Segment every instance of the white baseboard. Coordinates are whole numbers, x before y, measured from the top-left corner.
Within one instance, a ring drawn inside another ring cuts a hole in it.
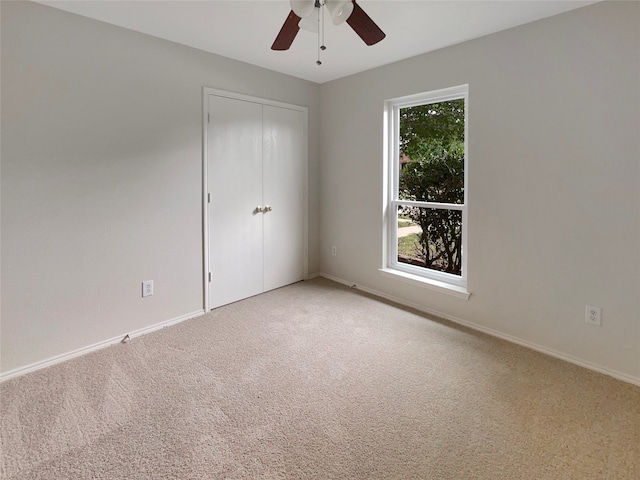
[[[94,351],[122,342],[127,334],[131,339],[160,329],[175,324],[197,317],[204,314],[204,310],[199,310],[194,312],[167,320],[163,322],[131,332],[103,341],[60,355],[22,367],[5,372],[0,375],[0,382],[51,366]]]
[[[508,334],[441,312],[387,294],[325,273],[320,272],[307,276],[306,280],[322,277],[394,302],[475,330],[525,347],[591,370],[600,373],[604,374],[635,385],[640,386],[640,379],[626,374],[597,365],[558,351],[523,340]],[[119,336],[35,363],[9,371],[0,374],[0,382],[32,372],[121,342],[127,333]],[[131,339],[177,323],[197,317],[204,314],[204,310],[200,310],[128,333]]]
[[[589,362],[549,348],[526,341],[505,333],[431,309],[370,288],[355,284],[349,281],[324,273],[320,273],[315,276],[320,276],[336,282],[371,294],[414,309],[430,315],[445,319],[452,322],[472,329],[513,343],[594,371],[600,373],[610,376],[628,383],[640,386],[640,379],[623,373],[593,364]]]

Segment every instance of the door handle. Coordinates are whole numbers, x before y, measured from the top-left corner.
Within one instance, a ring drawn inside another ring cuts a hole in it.
[[[264,212],[268,212],[272,211],[272,207],[268,205],[267,204],[264,208]]]
[[[264,207],[260,206],[257,206],[254,211],[256,213],[263,213],[265,211]]]

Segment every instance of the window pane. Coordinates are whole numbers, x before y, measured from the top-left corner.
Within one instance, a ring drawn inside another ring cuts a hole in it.
[[[440,209],[404,206],[399,206],[398,211],[398,262],[409,264],[461,276],[462,270],[462,212],[457,210]]]
[[[422,235],[422,229],[419,224],[415,222],[412,215],[405,212],[405,207],[399,207],[398,216],[398,231],[397,235],[398,251],[398,262],[410,264],[422,267],[425,266],[423,250],[421,241]]]
[[[399,170],[399,184],[398,199],[411,200],[460,204],[464,204],[464,99],[447,101],[405,108],[400,109]]]

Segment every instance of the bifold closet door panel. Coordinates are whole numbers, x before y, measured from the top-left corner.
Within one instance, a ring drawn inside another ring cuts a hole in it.
[[[263,214],[256,212],[256,207],[262,206],[262,149],[263,145],[262,104],[210,95],[209,100],[210,120],[207,133],[207,149],[208,190],[212,197],[209,206],[209,269],[211,273],[210,294],[210,307],[213,308],[264,292],[263,275]]]
[[[305,173],[304,114],[296,110],[263,105],[263,201],[272,209],[264,213],[264,291],[270,290],[302,280],[304,276],[304,203]]]

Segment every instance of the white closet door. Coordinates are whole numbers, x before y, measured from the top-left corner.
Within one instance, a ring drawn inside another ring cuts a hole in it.
[[[304,276],[304,201],[305,175],[304,114],[300,111],[266,105],[263,105],[263,201],[272,209],[264,214],[264,291],[270,290],[302,280]]]
[[[208,189],[212,199],[209,208],[209,269],[211,273],[210,294],[210,309],[264,292],[263,275],[263,234],[262,230],[263,214],[256,212],[256,207],[263,205],[262,192],[262,155],[263,137],[261,104],[209,95],[209,108],[210,120],[207,133],[208,149]]]

